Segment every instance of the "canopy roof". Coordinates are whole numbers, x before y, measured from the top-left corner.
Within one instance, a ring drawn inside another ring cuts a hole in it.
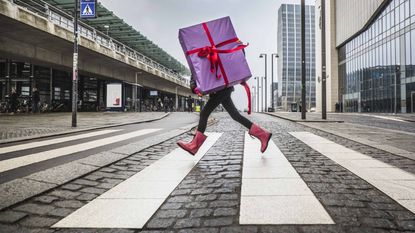
[[[182,74],[188,74],[190,73],[186,66],[185,66],[158,46],[120,18],[106,8],[100,3],[98,2],[96,9],[97,18],[93,19],[82,19],[81,21],[95,28],[95,29],[104,33],[116,40],[135,50],[168,68]],[[46,2],[65,11],[73,16],[73,11],[75,2],[80,0],[43,0]]]

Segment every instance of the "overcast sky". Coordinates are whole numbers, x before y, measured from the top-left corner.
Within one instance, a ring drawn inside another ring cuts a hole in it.
[[[270,85],[271,70],[270,53],[277,53],[277,33],[278,9],[282,3],[300,4],[300,0],[121,0],[99,0],[102,4],[159,46],[184,64],[187,65],[183,52],[178,40],[178,30],[183,27],[189,26],[214,19],[226,16],[230,16],[238,36],[244,42],[249,42],[249,46],[246,50],[247,57],[253,76],[264,76],[264,59],[258,59],[260,53],[268,53],[268,90]],[[241,109],[246,108],[246,98],[243,88],[238,87],[233,95],[236,106]],[[306,0],[306,4],[314,4],[315,0]],[[276,81],[276,61],[274,67],[274,80]],[[250,81],[251,88],[254,84],[253,77]],[[267,104],[271,105],[269,99]]]

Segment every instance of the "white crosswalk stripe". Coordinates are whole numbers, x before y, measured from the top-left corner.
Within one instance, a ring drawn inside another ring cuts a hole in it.
[[[396,167],[350,149],[324,138],[308,132],[291,132],[290,134],[325,156],[342,166],[377,188],[406,208],[415,214],[415,175]]]
[[[136,137],[152,133],[161,130],[159,129],[145,129],[123,134],[109,137],[75,145],[60,148],[41,152],[27,155],[6,160],[0,161],[0,172],[3,172],[17,168],[35,163],[63,156],[87,150],[110,144],[122,141]]]
[[[143,227],[177,186],[211,147],[212,147],[222,134],[220,133],[209,133],[206,141],[194,157],[181,149],[177,148],[161,159],[155,162],[138,173],[100,196],[86,205],[60,221],[53,226],[55,228],[130,228],[139,229]]]
[[[77,135],[64,137],[53,139],[34,142],[22,144],[0,148],[0,154],[10,153],[11,152],[30,149],[45,146],[76,140],[83,139],[91,137],[103,135],[116,132],[121,130],[104,130],[100,131],[88,133]]]
[[[239,220],[240,224],[271,224],[275,225],[280,224],[334,224],[333,220],[325,210],[321,204],[272,140],[269,143],[267,151],[262,155],[259,150],[260,146],[259,140],[252,139],[246,132],[243,162],[241,195],[240,218]]]

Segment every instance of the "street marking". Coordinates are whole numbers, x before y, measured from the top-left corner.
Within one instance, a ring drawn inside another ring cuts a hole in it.
[[[10,159],[0,161],[0,172],[2,172],[10,170],[24,166],[39,162],[71,154],[91,149],[110,144],[122,141],[136,137],[155,132],[161,129],[145,129],[123,134],[101,139],[79,144],[56,149],[41,152]]]
[[[209,133],[207,139],[195,156],[192,156],[180,148],[175,149],[167,155],[105,193],[52,226],[54,228],[124,228],[141,229],[160,207],[170,194],[214,144],[220,137],[223,133]]]
[[[290,163],[271,139],[269,142],[268,148],[262,155],[260,152],[260,142],[256,139],[252,139],[246,132],[243,163],[240,214],[239,223],[245,225],[254,225],[263,224],[267,225],[294,224],[335,224],[330,216]]]
[[[404,207],[413,213],[415,213],[415,175],[396,167],[350,149],[324,138],[308,132],[293,132],[289,133],[312,148],[340,165],[347,169],[383,192]]]
[[[100,131],[88,133],[77,135],[59,138],[29,143],[12,146],[0,148],[0,154],[3,154],[11,152],[29,149],[56,144],[65,142],[70,141],[87,138],[90,137],[98,136],[115,132],[119,131],[121,130],[103,130],[101,131]]]

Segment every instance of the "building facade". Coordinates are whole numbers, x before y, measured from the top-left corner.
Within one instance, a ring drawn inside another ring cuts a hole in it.
[[[335,1],[326,1],[326,22],[329,26],[326,32],[328,41],[326,47],[330,54],[336,57],[334,61],[327,54],[328,88],[335,90],[327,93],[328,111],[336,111],[351,112],[386,112],[409,113],[415,111],[415,0],[375,0],[361,1],[337,0]],[[321,92],[320,85],[317,85],[317,109],[320,110]],[[317,49],[321,48],[320,30],[317,26]],[[317,57],[317,75],[321,75],[321,58]],[[316,1],[316,6],[320,5],[321,1]],[[334,30],[333,34],[328,30]],[[320,12],[316,18],[318,20]]]
[[[280,101],[278,103],[284,110],[288,110],[290,105],[294,103],[300,104],[301,100],[301,6],[294,4],[282,4],[278,12],[278,52],[279,56],[278,61],[278,93]],[[305,11],[306,18],[305,21],[306,26],[305,30],[306,48],[306,105],[308,109],[315,107],[316,100],[315,99],[315,34],[315,7],[307,4]]]

